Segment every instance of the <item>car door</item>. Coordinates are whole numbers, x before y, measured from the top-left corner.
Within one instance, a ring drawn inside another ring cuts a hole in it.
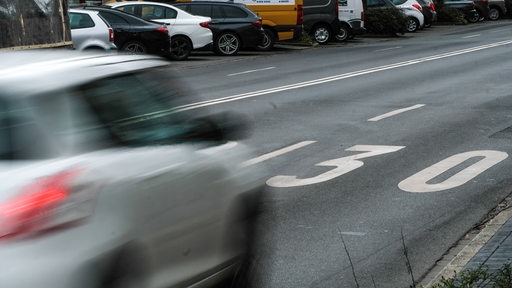
[[[95,162],[99,175],[110,175],[108,203],[112,205],[100,210],[108,212],[109,207],[117,207],[125,212],[125,225],[130,226],[131,235],[146,251],[155,271],[154,281],[165,285],[182,282],[222,264],[232,255],[221,251],[226,229],[224,220],[237,192],[225,164],[200,151],[207,146],[190,135],[200,135],[205,132],[201,121],[196,122],[195,116],[174,111],[180,106],[190,101],[188,95],[181,94],[178,83],[162,71],[146,71],[104,79],[82,86],[80,92],[100,123],[92,127],[103,127],[110,135],[115,147],[99,155]]]

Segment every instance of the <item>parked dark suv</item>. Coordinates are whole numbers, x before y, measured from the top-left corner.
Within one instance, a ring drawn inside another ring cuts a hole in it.
[[[264,33],[262,26],[262,19],[243,4],[223,2],[201,1],[195,1],[193,2],[185,2],[171,4],[174,6],[195,15],[206,16],[212,19],[210,27],[213,33],[213,49],[216,54],[223,55],[234,55],[238,53],[240,49],[256,48],[263,42]]]
[[[310,34],[313,39],[320,44],[327,44],[330,40],[334,39],[334,35],[338,32],[340,26],[338,15],[338,0],[303,0],[303,11],[304,15],[303,20],[303,25],[306,32]]]

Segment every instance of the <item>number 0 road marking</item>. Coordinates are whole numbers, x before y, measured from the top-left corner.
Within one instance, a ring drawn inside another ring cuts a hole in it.
[[[488,150],[482,150],[478,151],[473,151],[457,154],[447,158],[411,176],[399,183],[398,187],[402,190],[408,192],[436,192],[457,187],[464,184],[477,176],[486,170],[507,158],[508,154],[504,152]],[[427,182],[460,164],[474,157],[485,157],[440,183],[432,184],[427,184]]]

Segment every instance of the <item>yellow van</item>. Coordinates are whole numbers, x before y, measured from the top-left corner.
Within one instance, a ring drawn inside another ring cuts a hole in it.
[[[265,35],[263,43],[259,47],[260,50],[271,50],[273,47],[276,41],[298,39],[302,36],[303,13],[303,0],[233,0],[233,2],[244,4],[259,15],[263,21],[263,27],[265,31]]]

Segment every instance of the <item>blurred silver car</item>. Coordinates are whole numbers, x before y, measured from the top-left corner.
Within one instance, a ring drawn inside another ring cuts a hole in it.
[[[205,287],[232,277],[246,258],[252,237],[251,221],[257,209],[259,193],[264,181],[256,167],[242,164],[250,157],[250,149],[234,141],[245,126],[231,113],[209,114],[202,109],[192,110],[194,99],[168,67],[168,62],[155,56],[90,54],[71,51],[0,52],[0,288],[163,287]]]
[[[98,11],[79,9],[69,9],[69,13],[71,33],[73,48],[77,50],[89,50],[93,49],[98,50],[113,50],[118,49],[114,43],[114,32],[110,24],[99,15]]]

